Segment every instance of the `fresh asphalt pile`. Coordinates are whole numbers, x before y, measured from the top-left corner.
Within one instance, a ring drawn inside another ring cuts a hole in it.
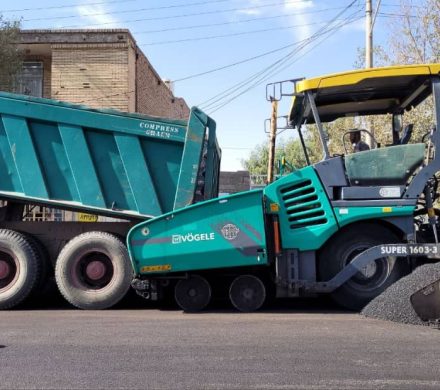
[[[412,306],[410,300],[411,295],[429,284],[434,282],[440,279],[440,261],[439,263],[422,265],[416,269],[410,274],[393,284],[383,293],[370,302],[361,312],[364,316],[373,318],[386,320],[408,324],[425,325],[426,323],[419,318]]]

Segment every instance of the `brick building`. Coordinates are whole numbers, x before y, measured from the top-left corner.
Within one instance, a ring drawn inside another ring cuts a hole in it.
[[[129,112],[137,112],[155,116],[162,116],[179,119],[186,119],[189,114],[189,109],[184,99],[176,97],[168,86],[161,78],[137,45],[128,29],[109,29],[107,30],[22,30],[20,36],[20,45],[24,53],[23,69],[18,81],[17,92],[31,95],[84,104],[97,108],[112,108]]]

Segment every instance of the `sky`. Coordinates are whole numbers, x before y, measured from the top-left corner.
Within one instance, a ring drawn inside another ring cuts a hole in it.
[[[189,106],[199,106],[216,121],[219,143],[222,149],[222,171],[234,171],[243,169],[242,162],[257,145],[267,142],[264,123],[271,113],[271,105],[266,99],[266,84],[282,80],[316,76],[353,69],[359,50],[365,47],[365,0],[86,0],[17,0],[13,2],[0,0],[0,12],[5,19],[21,19],[23,29],[46,28],[126,28],[130,30],[138,45],[162,78],[174,81],[175,95],[184,98]],[[382,14],[395,12],[398,0],[382,0],[374,28],[374,44],[386,44],[390,19]],[[285,96],[279,107],[278,115],[287,115],[290,98]],[[284,140],[294,136],[291,129],[282,134]],[[373,0],[374,8],[378,0]]]

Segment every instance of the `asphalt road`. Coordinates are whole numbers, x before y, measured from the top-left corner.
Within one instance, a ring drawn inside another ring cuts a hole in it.
[[[177,310],[141,309],[88,312],[64,308],[53,310],[17,310],[0,312],[0,389],[139,389],[143,388],[172,389],[210,389],[214,388],[241,389],[263,388],[298,389],[393,389],[440,388],[440,330],[424,327],[409,326],[362,318],[356,314],[340,312],[334,309],[304,311],[291,304],[276,310],[242,315],[225,309],[197,314],[185,314]]]

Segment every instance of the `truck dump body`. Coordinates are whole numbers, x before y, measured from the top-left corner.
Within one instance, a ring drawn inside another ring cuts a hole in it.
[[[187,126],[186,122],[106,110],[93,110],[80,106],[50,100],[0,93],[0,197],[6,199],[121,217],[128,219],[142,219],[152,217],[192,203],[197,189],[206,200],[218,194],[219,151],[215,137],[215,123],[199,110],[193,109]],[[203,172],[204,183],[197,182]],[[202,165],[204,172],[198,170]]]

